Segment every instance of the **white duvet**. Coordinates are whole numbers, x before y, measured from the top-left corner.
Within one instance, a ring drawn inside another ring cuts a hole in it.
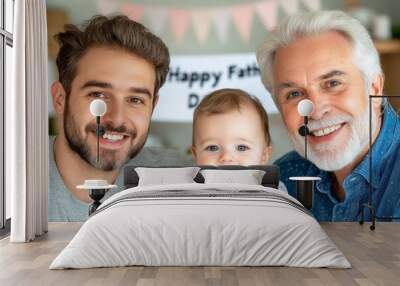
[[[341,252],[329,238],[317,222],[301,204],[284,192],[274,189],[255,185],[223,184],[200,184],[194,183],[157,186],[134,187],[121,192],[109,198],[99,207],[98,211],[87,220],[72,240],[51,264],[49,269],[105,267],[136,265],[155,266],[204,266],[208,265],[221,266],[281,266],[351,268],[350,264]]]

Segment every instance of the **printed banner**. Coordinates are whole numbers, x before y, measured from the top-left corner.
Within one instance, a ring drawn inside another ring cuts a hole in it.
[[[153,120],[158,121],[191,122],[194,109],[205,95],[217,89],[226,88],[239,88],[259,98],[268,113],[277,113],[278,111],[273,101],[268,92],[264,87],[260,78],[260,73],[254,53],[240,54],[194,56],[172,56],[171,61],[170,70],[165,84],[160,91],[160,98],[157,106],[154,112]]]

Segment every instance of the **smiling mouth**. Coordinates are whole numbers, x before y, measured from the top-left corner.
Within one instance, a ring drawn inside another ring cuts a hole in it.
[[[126,135],[125,135],[118,133],[110,133],[106,132],[102,137],[102,138],[107,140],[111,142],[117,142],[121,140],[123,140]]]
[[[309,135],[310,144],[317,145],[330,143],[328,144],[333,144],[334,141],[337,135],[338,137],[339,135],[343,129],[343,127],[348,123],[344,122],[343,122],[338,124],[332,125],[318,129],[310,130],[310,137]]]
[[[310,131],[311,135],[315,137],[321,137],[329,135],[340,129],[344,124],[345,123],[340,123],[342,124],[339,124],[327,127],[312,131]]]
[[[101,147],[103,148],[116,150],[123,146],[125,142],[129,139],[130,136],[125,133],[113,132],[106,131],[103,135],[99,137],[99,142]],[[96,132],[92,132],[96,138]]]

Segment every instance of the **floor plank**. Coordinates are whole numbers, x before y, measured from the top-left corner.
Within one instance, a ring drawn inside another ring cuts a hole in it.
[[[31,243],[9,243],[8,238],[0,240],[0,285],[68,285],[82,285],[86,286],[95,285],[176,286],[185,285],[206,286],[223,285],[232,286],[299,285],[311,286],[328,285],[383,286],[399,285],[398,273],[400,273],[400,223],[378,223],[375,231],[370,231],[368,224],[361,226],[357,223],[325,223],[321,224],[330,237],[343,252],[352,264],[353,269],[316,269],[281,267],[146,267],[142,266],[77,270],[64,270],[50,271],[48,267],[52,261],[71,239],[80,227],[81,223],[49,223],[49,233]]]

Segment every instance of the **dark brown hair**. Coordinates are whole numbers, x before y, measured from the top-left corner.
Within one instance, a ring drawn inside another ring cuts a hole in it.
[[[195,131],[197,119],[200,115],[205,115],[220,114],[228,112],[234,110],[240,110],[242,104],[249,104],[255,108],[260,117],[261,122],[267,144],[269,146],[271,142],[269,130],[268,116],[264,108],[259,100],[255,97],[250,95],[246,92],[242,90],[238,89],[220,89],[211,93],[204,97],[200,103],[194,111],[193,120],[193,132],[192,141],[193,147],[195,144]]]
[[[72,82],[76,75],[77,66],[79,61],[90,48],[96,46],[109,46],[119,48],[135,54],[144,59],[153,65],[155,69],[156,77],[154,96],[155,97],[159,89],[165,82],[169,67],[170,59],[168,49],[162,41],[141,24],[131,20],[127,16],[119,15],[110,17],[100,16],[95,16],[85,23],[82,30],[76,26],[69,24],[65,26],[65,31],[59,33],[55,36],[60,46],[56,61],[59,74],[59,80],[62,84],[68,96],[71,91]]]

